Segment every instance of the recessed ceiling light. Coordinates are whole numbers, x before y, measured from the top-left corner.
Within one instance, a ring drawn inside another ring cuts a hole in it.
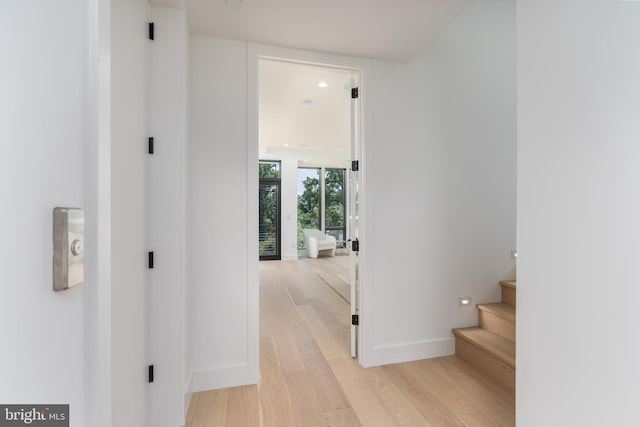
[[[238,9],[242,8],[243,4],[242,0],[226,0],[226,2],[227,6],[233,9]]]
[[[323,81],[322,81],[318,83],[318,85],[320,88],[324,88],[328,87],[328,86],[327,82]]]

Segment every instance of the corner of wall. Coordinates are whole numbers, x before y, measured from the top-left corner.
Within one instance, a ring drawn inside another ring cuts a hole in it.
[[[188,382],[185,387],[184,394],[184,412],[183,427],[186,423],[186,419],[189,409],[190,405],[193,395],[193,375],[190,375],[189,378]]]
[[[367,352],[367,358],[361,362],[363,367],[370,367],[407,362],[413,361],[453,355],[455,352],[455,342],[454,338],[443,338],[413,343],[382,346],[375,346]]]
[[[256,382],[252,380],[248,363],[241,365],[233,366],[222,368],[199,371],[192,373],[192,379],[190,385],[191,389],[191,393],[216,389],[240,386],[244,385],[255,384]]]

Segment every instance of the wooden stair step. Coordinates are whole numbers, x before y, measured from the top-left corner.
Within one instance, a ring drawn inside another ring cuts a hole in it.
[[[492,303],[488,304],[477,304],[477,308],[481,311],[485,311],[493,314],[496,316],[506,320],[515,322],[516,318],[516,310],[514,306],[508,304],[502,303]]]
[[[474,327],[472,328],[459,328],[451,330],[455,335],[455,355],[464,360],[486,374],[494,381],[504,387],[515,395],[515,343],[507,340],[483,328]]]
[[[455,336],[476,346],[490,354],[510,367],[515,368],[515,343],[504,338],[483,328],[475,327],[457,328],[452,330]]]
[[[516,289],[516,280],[512,280],[514,281],[500,281],[500,285],[505,287],[509,287],[515,289]]]
[[[515,342],[516,334],[516,310],[514,306],[502,303],[495,303],[493,304],[478,304],[478,325],[483,328],[500,336],[512,342]]]
[[[500,281],[499,283],[501,286],[501,298],[503,303],[510,305],[514,307],[516,306],[516,280],[512,281]]]

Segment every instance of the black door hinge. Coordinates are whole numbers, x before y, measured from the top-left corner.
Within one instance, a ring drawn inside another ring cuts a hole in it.
[[[359,325],[359,315],[355,314],[356,315],[352,315],[352,319],[351,323],[352,325],[357,326]]]
[[[154,252],[152,251],[148,253],[148,267],[149,269],[153,269],[154,267]]]
[[[355,160],[351,162],[351,170],[355,172],[355,171],[359,171],[359,161],[357,160]]]
[[[351,89],[351,98],[353,99],[357,99],[359,96],[359,91],[357,87]]]
[[[148,140],[148,153],[150,154],[154,154],[154,137],[149,137]]]
[[[351,248],[353,252],[359,252],[359,241],[357,238],[356,240],[352,240],[351,245],[352,243],[352,248]]]
[[[153,383],[154,381],[154,365],[149,365],[148,368],[148,381],[149,383]]]
[[[154,24],[153,22],[149,22],[148,27],[148,36],[149,40],[154,40]]]

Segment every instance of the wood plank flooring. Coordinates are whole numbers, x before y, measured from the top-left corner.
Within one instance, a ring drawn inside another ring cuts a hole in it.
[[[243,427],[281,427],[362,426],[367,427],[414,426],[437,427],[441,426],[506,427],[515,425],[514,396],[487,376],[455,356],[365,369],[349,356],[350,324],[349,307],[345,301],[319,277],[318,273],[334,272],[341,275],[349,270],[349,257],[333,257],[292,261],[260,262],[260,384],[195,393],[190,404],[186,427],[236,426]]]

